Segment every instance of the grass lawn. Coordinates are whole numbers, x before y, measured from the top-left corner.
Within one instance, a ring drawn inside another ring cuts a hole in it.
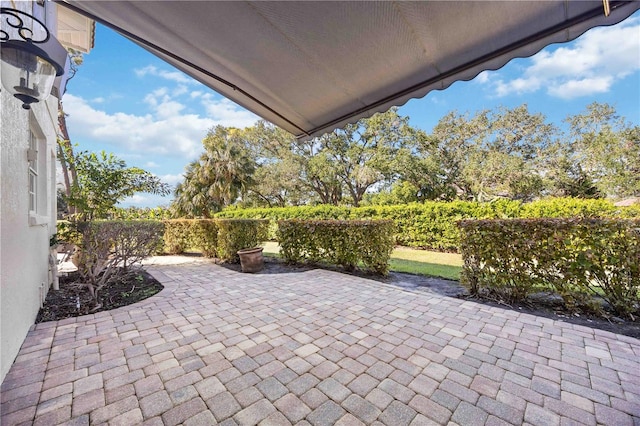
[[[390,263],[390,270],[392,271],[440,277],[454,280],[458,280],[462,267],[462,259],[460,254],[450,253],[445,253],[422,250],[418,250],[404,247],[397,247],[392,253]],[[267,256],[279,257],[279,245],[275,242],[268,242],[264,244],[264,249],[263,253]]]

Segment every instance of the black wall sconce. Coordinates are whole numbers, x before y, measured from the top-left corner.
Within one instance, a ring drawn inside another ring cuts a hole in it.
[[[47,28],[41,21],[29,14],[15,9],[2,7],[0,11],[1,26],[0,31],[0,58],[2,62],[1,78],[3,87],[15,97],[22,101],[24,109],[30,109],[30,104],[46,99],[50,94],[55,78],[64,74],[64,68],[67,57],[67,50],[52,36]]]

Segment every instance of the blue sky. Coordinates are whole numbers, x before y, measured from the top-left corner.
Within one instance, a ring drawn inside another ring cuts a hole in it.
[[[68,85],[63,101],[70,137],[79,150],[111,152],[124,159],[128,165],[141,167],[161,177],[165,182],[174,185],[180,181],[186,165],[202,152],[201,141],[211,127],[218,125],[243,127],[252,125],[259,118],[197,82],[116,33],[98,24],[94,49],[84,57],[84,63]],[[511,108],[526,103],[531,112],[545,114],[549,122],[560,125],[566,116],[579,113],[594,101],[610,103],[630,122],[640,125],[640,11],[620,24],[592,29],[573,42],[549,46],[530,58],[515,59],[499,70],[482,73],[472,81],[455,83],[445,91],[433,91],[423,98],[412,100],[400,108],[400,115],[410,116],[411,125],[430,131],[440,118],[450,111],[470,112],[503,106]],[[145,207],[170,204],[171,198],[139,194],[126,200],[123,205]]]

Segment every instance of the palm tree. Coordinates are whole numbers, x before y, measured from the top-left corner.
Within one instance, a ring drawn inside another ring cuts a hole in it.
[[[243,194],[251,183],[253,174],[255,170],[255,162],[251,157],[243,136],[243,131],[238,129],[217,126],[207,134],[203,142],[205,150],[199,159],[189,164],[185,175],[185,179],[176,189],[176,197],[172,205],[175,216],[199,217],[209,218],[212,214],[233,203]]]

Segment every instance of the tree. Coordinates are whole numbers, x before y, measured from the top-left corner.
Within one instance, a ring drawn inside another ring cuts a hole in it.
[[[294,152],[296,161],[299,167],[299,174],[298,178],[302,185],[306,188],[319,199],[320,203],[325,204],[339,205],[343,197],[343,188],[336,165],[330,158],[328,153],[318,139],[314,139],[309,141],[296,143]]]
[[[280,160],[275,162],[266,162],[257,165],[252,186],[248,188],[247,195],[245,203],[251,205],[273,207],[283,207],[287,205],[299,205],[306,204],[311,198],[299,180],[300,172],[300,166],[291,155],[287,155]]]
[[[381,190],[375,193],[366,195],[364,201],[369,205],[397,205],[423,201],[419,196],[417,187],[413,184],[407,181],[398,180],[391,185],[390,188]]]
[[[462,199],[469,199],[474,198],[474,192],[468,177],[463,173],[470,159],[471,154],[477,150],[489,126],[488,111],[481,111],[470,117],[466,114],[462,115],[454,111],[440,119],[429,138],[424,138],[421,142],[421,151],[423,156],[430,157],[432,162],[439,167],[431,172],[438,176],[438,184],[443,187],[443,194],[453,194]]]
[[[370,118],[361,120],[354,124],[348,124],[342,129],[338,129],[321,137],[320,142],[326,154],[326,161],[332,164],[337,176],[344,186],[345,190],[354,206],[358,206],[367,190],[380,183],[393,180],[397,177],[397,170],[393,167],[395,163],[394,159],[400,150],[407,146],[412,134],[412,130],[409,125],[409,118],[399,116],[397,108],[392,108],[386,112],[376,114]]]
[[[448,174],[446,158],[438,149],[438,143],[437,139],[421,130],[415,130],[413,138],[411,138],[409,147],[400,150],[395,157],[395,167],[398,172],[399,180],[392,185],[390,192],[391,199],[395,199],[397,204],[403,200],[407,202],[414,201],[437,200],[450,200],[456,197],[456,189],[452,183],[452,177],[456,174]],[[386,200],[384,195],[380,200]]]
[[[311,198],[309,192],[305,188],[300,179],[302,171],[300,162],[295,158],[292,148],[296,142],[293,135],[265,121],[259,121],[253,126],[244,130],[244,137],[252,157],[255,161],[255,171],[252,185],[248,188],[244,204],[249,205],[275,207],[282,207],[288,205],[298,205],[307,203]]]
[[[70,139],[66,123],[66,114],[64,110],[61,96],[58,102],[58,122],[60,133],[57,137],[57,159],[61,166],[62,174],[64,181],[64,195],[68,200],[71,196],[71,188],[77,184],[77,175],[73,161],[74,156],[73,151],[73,146]],[[70,60],[70,68],[68,72],[68,77],[65,86],[65,93],[70,81],[75,77],[79,66],[83,64],[83,53],[69,48],[68,49]],[[76,214],[75,206],[68,206],[70,209],[69,214]]]
[[[75,207],[77,215],[80,220],[90,220],[100,218],[105,218],[117,203],[138,192],[143,192],[162,195],[168,195],[170,191],[169,186],[152,174],[142,169],[135,167],[127,167],[125,161],[103,151],[98,154],[84,151],[71,156],[68,152],[67,157],[77,172],[77,180],[71,186],[67,200],[69,205]]]
[[[418,139],[419,162],[414,160],[415,170],[422,170],[425,174],[422,178],[414,177],[410,181],[415,182],[429,194],[429,198],[449,199],[456,194],[458,198],[485,201],[498,197],[529,200],[540,194],[544,185],[540,170],[543,155],[555,135],[555,127],[546,123],[543,114],[531,114],[525,104],[513,109],[501,108],[495,111],[482,110],[471,117],[452,112],[442,118],[434,128],[433,133]]]
[[[580,164],[573,159],[573,152],[568,144],[560,142],[556,142],[550,148],[547,154],[547,166],[546,173],[544,177],[545,182],[544,186],[548,194],[553,196],[564,197],[584,198],[589,199],[602,197],[602,195],[591,178],[585,172]]]
[[[346,201],[356,206],[360,204],[365,193],[377,186],[392,182],[398,174],[397,156],[413,135],[407,118],[398,116],[397,109],[393,108],[385,113],[381,113],[317,138],[304,141],[295,140],[291,135],[265,122],[260,122],[255,126],[244,131],[243,135],[255,161],[256,170],[252,184],[247,187],[247,198],[259,204],[274,205],[300,204],[317,202],[336,205]]]
[[[238,129],[217,126],[209,131],[203,142],[205,150],[199,159],[189,164],[185,176],[185,180],[177,186],[174,200],[171,207],[175,216],[200,217],[210,217],[211,214],[236,201],[240,195],[244,194],[253,181],[253,174],[255,170],[255,163],[251,156],[251,152],[244,139],[243,131]]]
[[[622,198],[636,196],[640,196],[640,127],[631,125],[623,118],[617,115],[615,108],[609,105],[595,102],[587,106],[586,111],[566,119],[570,127],[570,132],[568,146],[572,154],[569,159],[574,167],[580,167],[585,174],[595,185],[600,192],[612,198]]]
[[[348,124],[344,128],[335,130],[303,145],[299,144],[296,151],[303,170],[302,180],[318,195],[323,203],[339,204],[347,196],[351,204],[358,206],[368,190],[386,182],[390,182],[398,176],[396,157],[399,152],[408,145],[408,141],[412,136],[412,130],[408,123],[408,118],[399,116],[395,107],[384,113],[379,113],[370,118],[361,120],[354,124]]]

